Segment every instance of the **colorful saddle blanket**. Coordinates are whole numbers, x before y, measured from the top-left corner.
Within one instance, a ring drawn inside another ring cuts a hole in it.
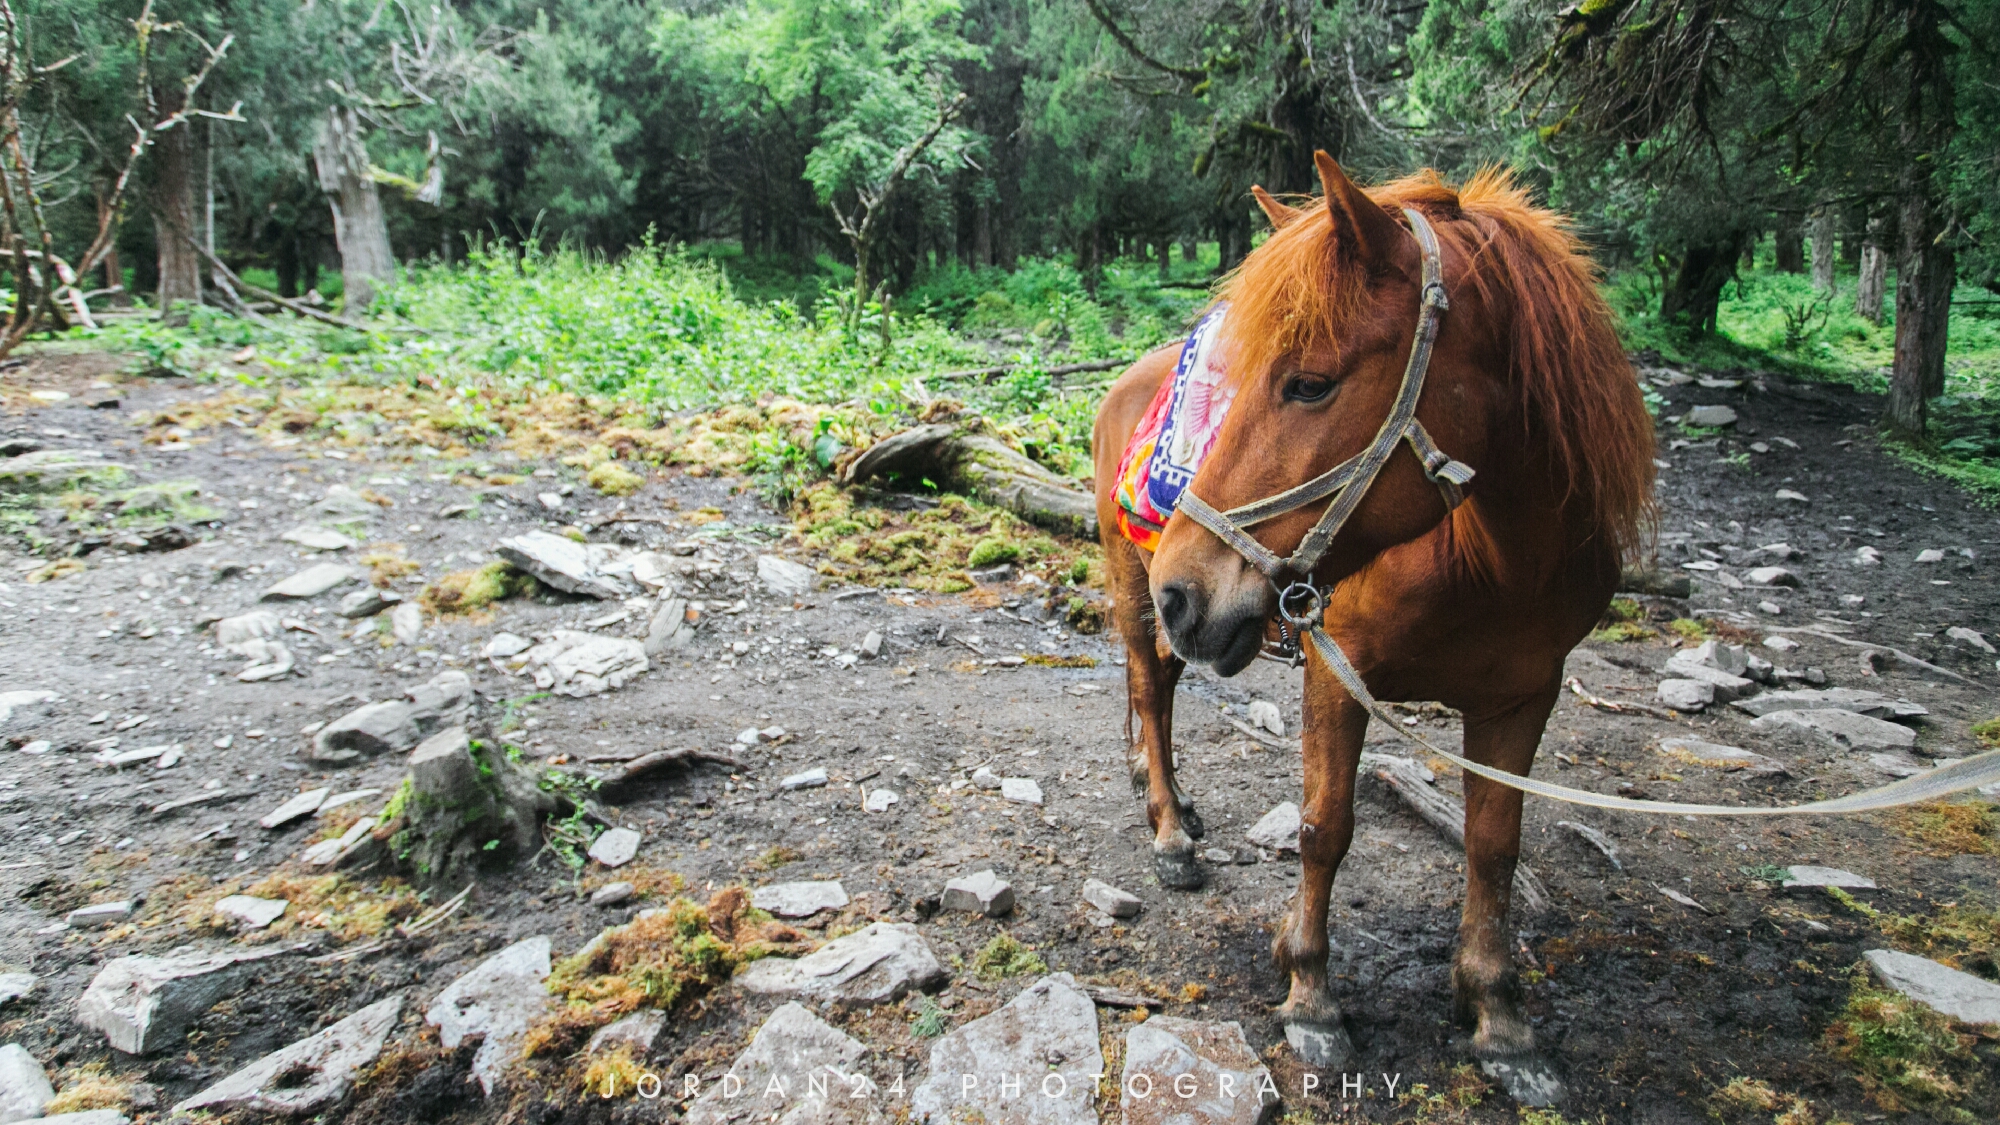
[[[1173,378],[1162,385],[1128,442],[1119,466],[1117,492],[1119,526],[1126,537],[1148,552],[1155,548],[1164,525],[1211,448],[1235,394],[1235,387],[1227,381],[1221,338],[1226,306],[1217,306],[1196,325],[1183,344]]]

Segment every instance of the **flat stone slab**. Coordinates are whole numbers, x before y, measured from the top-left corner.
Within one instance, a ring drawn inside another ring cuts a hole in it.
[[[28,1050],[17,1044],[10,1043],[0,1047],[0,1124],[40,1119],[45,1106],[56,1094],[43,1066]]]
[[[786,776],[779,782],[780,790],[791,791],[827,786],[829,780],[827,770],[823,767],[813,767],[813,768]]]
[[[1697,405],[1688,409],[1682,417],[1686,425],[1710,428],[1720,428],[1734,425],[1738,419],[1736,411],[1727,405]]]
[[[532,531],[519,536],[502,540],[494,550],[500,558],[555,589],[601,599],[619,599],[641,593],[640,587],[625,574],[617,573],[612,567],[626,552],[608,545],[580,543],[545,531]]]
[[[759,556],[757,560],[758,581],[769,591],[782,597],[802,597],[811,592],[817,584],[818,576],[811,568],[781,557],[767,554]]]
[[[399,594],[371,586],[345,595],[339,601],[336,610],[341,616],[352,619],[371,617],[392,606],[400,604],[402,599]]]
[[[1832,887],[1844,889],[1876,889],[1877,885],[1872,879],[1840,869],[1803,865],[1787,867],[1787,877],[1780,883],[1784,888],[1801,887],[1813,888]]]
[[[1784,775],[1789,772],[1784,764],[1774,759],[1741,748],[1686,738],[1662,739],[1659,749],[1662,754],[1678,762],[1726,772],[1740,771],[1756,775]]]
[[[245,953],[210,953],[183,946],[163,956],[131,955],[116,958],[100,969],[77,1002],[76,1021],[103,1034],[111,1047],[128,1054],[141,1055],[178,1044],[194,1021],[221,999],[245,989],[258,962],[290,952],[281,948]]]
[[[1003,798],[1011,802],[1030,804],[1039,806],[1043,804],[1043,795],[1038,783],[1034,779],[1017,777],[1002,779],[1000,790]]]
[[[1015,905],[1015,895],[1010,884],[990,869],[948,881],[941,898],[942,909],[968,912],[993,917],[1004,916],[1012,912]]]
[[[1888,750],[1909,749],[1915,745],[1915,732],[1898,724],[1842,710],[1777,710],[1753,720],[1752,726],[1759,729],[1793,729],[1806,731],[1825,741],[1846,749],[1861,750]]]
[[[550,973],[550,938],[537,935],[512,944],[457,979],[440,994],[425,1013],[426,1022],[439,1028],[439,1040],[446,1049],[455,1049],[467,1039],[482,1039],[471,1068],[489,1097],[502,1074],[518,1058],[529,1027],[541,1019],[552,1001],[543,983]]]
[[[97,1109],[54,1115],[33,1119],[34,1125],[129,1125],[130,1119],[115,1109]]]
[[[348,567],[332,563],[322,563],[305,569],[268,588],[260,600],[297,600],[313,598],[357,579],[355,572]]]
[[[931,1050],[928,1078],[911,1093],[912,1120],[929,1125],[976,1121],[1017,1125],[1098,1125],[1094,1099],[1096,1076],[1107,1070],[1099,1041],[1095,1004],[1068,973],[1055,973],[1041,979],[996,1012],[962,1026],[938,1040]]]
[[[1087,881],[1082,890],[1082,897],[1087,903],[1106,914],[1116,918],[1128,918],[1138,915],[1143,905],[1138,897],[1095,878]],[[1225,857],[1229,857],[1229,853],[1224,852]]]
[[[243,929],[257,930],[266,928],[284,914],[290,905],[287,899],[268,899],[246,895],[231,895],[218,900],[215,905],[215,913]]]
[[[832,941],[806,957],[793,960],[770,956],[751,963],[734,978],[738,986],[751,993],[797,997],[815,1004],[829,1001],[842,1006],[869,1006],[895,1002],[914,990],[928,991],[945,983],[950,976],[916,926],[902,923],[876,922],[860,931]]]
[[[666,1023],[667,1013],[655,1008],[629,1014],[599,1029],[592,1035],[585,1048],[586,1055],[625,1048],[641,1059],[650,1051]]]
[[[621,827],[607,830],[593,842],[587,853],[589,858],[609,868],[616,868],[630,862],[635,856],[643,838],[639,832]]]
[[[250,1110],[277,1115],[304,1116],[334,1105],[346,1096],[356,1075],[376,1060],[401,1014],[403,998],[401,993],[366,1007],[315,1034],[269,1054],[174,1106],[171,1113],[178,1115],[195,1109]]]
[[[258,823],[266,829],[274,829],[316,813],[330,794],[330,787],[321,787],[297,794],[260,819]]]
[[[316,551],[334,551],[347,549],[356,545],[356,541],[339,532],[317,526],[303,526],[280,535],[282,540]]]
[[[222,649],[241,655],[253,655],[244,646],[250,641],[276,639],[283,631],[282,617],[270,610],[255,610],[218,621],[214,627],[216,642]]]
[[[792,918],[808,917],[825,910],[838,910],[848,905],[849,898],[839,881],[801,881],[769,885],[755,888],[752,893],[752,905],[779,917]]]
[[[34,974],[26,972],[0,973],[0,1007],[26,996],[32,991],[37,979]]]
[[[888,1121],[889,1099],[860,1069],[866,1050],[862,1044],[818,1018],[798,1002],[788,1002],[767,1017],[750,1044],[721,1079],[705,1084],[683,1120],[684,1125],[740,1125],[752,1121],[780,1122],[784,1125],[883,1125]]]
[[[1274,1117],[1280,1100],[1274,1079],[1249,1044],[1238,1022],[1206,1022],[1156,1015],[1128,1030],[1121,1084],[1123,1125],[1263,1125]]]
[[[463,723],[474,699],[470,679],[464,671],[448,670],[433,676],[430,680],[409,689],[401,700],[387,700],[363,705],[328,724],[315,734],[310,758],[323,763],[344,764],[368,757],[407,751],[435,733]]]
[[[1929,710],[1919,705],[1889,698],[1877,692],[1847,688],[1828,688],[1769,692],[1752,699],[1736,701],[1731,706],[1758,717],[1782,710],[1804,711],[1821,710],[1840,710],[1882,719],[1913,718],[1927,715]]]
[[[1986,1025],[2000,1024],[2000,985],[1919,956],[1877,948],[1863,953],[1871,968],[1884,985],[1945,1015],[1969,1024]]]
[[[86,929],[113,925],[126,920],[131,916],[134,907],[131,901],[114,902],[94,904],[72,910],[65,917],[65,921],[71,928]]]
[[[1282,802],[1271,809],[1246,832],[1246,838],[1255,845],[1272,850],[1297,852],[1299,848],[1298,839],[1302,822],[1299,808],[1294,802]]]

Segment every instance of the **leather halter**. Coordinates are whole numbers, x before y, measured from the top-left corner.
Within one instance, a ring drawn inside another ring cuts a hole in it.
[[[1592,792],[1510,773],[1446,750],[1407,728],[1376,699],[1342,649],[1323,628],[1326,594],[1311,583],[1312,571],[1400,443],[1407,441],[1449,509],[1456,509],[1475,471],[1439,451],[1415,415],[1441,314],[1449,305],[1442,281],[1438,242],[1428,223],[1415,209],[1402,209],[1422,250],[1422,301],[1413,344],[1396,402],[1368,448],[1312,480],[1265,499],[1221,513],[1195,495],[1191,487],[1182,492],[1176,509],[1238,551],[1277,587],[1282,577],[1297,579],[1279,589],[1278,610],[1288,647],[1287,661],[1296,665],[1305,659],[1294,629],[1352,698],[1394,733],[1470,773],[1517,790],[1573,804],[1609,810],[1693,816],[1759,816],[1847,814],[1874,811],[1928,801],[2000,781],[2000,750],[1989,751],[1860,793],[1793,806],[1744,807],[1643,800]],[[1330,496],[1333,501],[1290,557],[1282,560],[1243,529]]]
[[[1316,624],[1325,602],[1324,593],[1312,584],[1312,573],[1332,541],[1352,515],[1393,453],[1405,441],[1421,462],[1426,478],[1437,486],[1448,510],[1458,507],[1475,470],[1441,452],[1415,414],[1422,392],[1442,313],[1449,308],[1436,235],[1425,218],[1413,208],[1402,209],[1422,252],[1421,302],[1414,338],[1397,398],[1368,448],[1316,477],[1276,495],[1222,513],[1201,499],[1189,488],[1182,492],[1176,509],[1238,551],[1276,586],[1287,575],[1295,580],[1280,588],[1279,613],[1288,626],[1304,630]],[[1250,535],[1246,528],[1332,496],[1324,513],[1289,558],[1282,559]]]

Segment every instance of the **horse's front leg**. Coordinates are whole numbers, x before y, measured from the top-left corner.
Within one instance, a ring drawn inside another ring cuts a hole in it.
[[[1138,719],[1137,740],[1128,740],[1128,770],[1133,786],[1145,797],[1148,817],[1155,834],[1153,845],[1156,874],[1164,887],[1192,890],[1203,883],[1195,858],[1194,840],[1203,834],[1203,826],[1191,803],[1180,791],[1174,778],[1171,734],[1175,688],[1186,664],[1159,645],[1143,567],[1130,544],[1117,544],[1108,549],[1106,560],[1114,590],[1113,619],[1127,647],[1128,718]]]
[[[1523,796],[1520,791],[1467,774],[1465,837],[1467,888],[1462,915],[1460,941],[1453,974],[1455,1008],[1460,1021],[1474,1024],[1473,1050],[1488,1075],[1502,1083],[1514,1100],[1528,1106],[1552,1106],[1562,1093],[1562,1085],[1548,1062],[1536,1053],[1531,1025],[1522,1008],[1522,993],[1509,942],[1511,893],[1519,856]],[[1528,772],[1558,691],[1554,687],[1492,713],[1466,715],[1465,752],[1470,759],[1521,775]]]
[[[1298,891],[1274,941],[1273,954],[1279,968],[1290,974],[1290,992],[1279,1013],[1285,1024],[1287,1039],[1307,1064],[1322,1068],[1343,1068],[1353,1057],[1353,1046],[1342,1024],[1342,1013],[1328,986],[1328,914],[1331,886],[1352,841],[1354,825],[1354,785],[1368,715],[1317,662],[1308,664],[1303,732],[1304,784],[1299,842],[1303,871]]]

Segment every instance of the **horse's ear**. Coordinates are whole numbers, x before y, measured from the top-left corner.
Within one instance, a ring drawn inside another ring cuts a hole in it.
[[[1272,196],[1259,185],[1251,185],[1251,194],[1268,219],[1274,229],[1280,229],[1301,216],[1304,212],[1281,202]]]
[[[1339,246],[1351,248],[1357,259],[1370,271],[1390,267],[1401,259],[1409,235],[1391,216],[1351,181],[1335,160],[1322,150],[1315,153],[1315,162],[1323,184],[1325,198]]]

